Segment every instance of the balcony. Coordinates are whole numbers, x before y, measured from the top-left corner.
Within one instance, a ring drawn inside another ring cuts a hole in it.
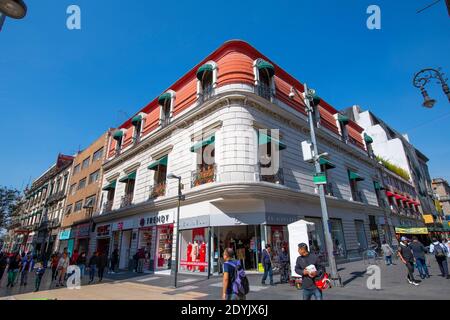
[[[160,124],[162,128],[167,127],[165,126],[169,125],[170,121],[170,117],[169,115],[165,115],[164,118],[163,117],[160,121]]]
[[[325,196],[326,195],[335,197],[334,192],[332,183],[328,183],[324,185]]]
[[[199,103],[202,103],[208,100],[213,96],[214,92],[212,85],[205,86],[207,87],[202,88],[202,92],[199,96]]]
[[[133,194],[129,194],[124,196],[121,198],[121,201],[120,208],[124,208],[130,206],[131,206],[133,198]]]
[[[200,185],[209,183],[214,182],[217,180],[216,173],[216,166],[215,164],[213,165],[208,165],[191,173],[191,187],[195,187]]]
[[[261,83],[257,86],[256,87],[256,92],[259,96],[268,100],[271,100],[272,96],[273,98],[273,93],[271,88],[267,85],[263,83]]]
[[[51,204],[58,201],[62,200],[65,196],[65,191],[60,191],[56,193],[51,195],[47,198],[47,204]]]
[[[164,196],[165,194],[166,188],[166,184],[165,182],[163,183],[156,184],[150,187],[149,201],[151,199],[155,199],[161,196]]]
[[[353,201],[357,202],[361,202],[361,203],[365,202],[363,200],[363,195],[361,191],[352,191],[352,197]]]
[[[103,205],[103,209],[102,212],[105,213],[111,211],[112,211],[113,203],[115,201],[111,200],[106,201]]]
[[[274,174],[269,175],[267,174],[262,174],[261,171],[262,167],[260,165],[260,181],[278,184],[284,185],[284,175],[283,168],[279,168],[278,171]]]

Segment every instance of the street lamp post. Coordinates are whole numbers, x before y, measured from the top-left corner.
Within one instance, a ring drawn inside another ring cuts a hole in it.
[[[5,21],[6,17],[9,17],[15,19],[20,19],[24,18],[27,12],[27,7],[25,3],[21,0],[0,0],[0,32],[2,29],[2,27]]]
[[[329,219],[326,202],[324,186],[323,184],[318,184],[321,209],[325,240],[326,242],[326,248],[329,265],[331,269],[331,277],[335,285],[342,286],[341,278],[337,270],[336,262],[333,253],[333,245],[329,225]],[[294,89],[299,96],[303,98],[306,107],[305,108],[309,118],[311,142],[313,148],[313,156],[316,174],[321,174],[320,159],[321,155],[319,155],[315,132],[315,126],[313,118],[314,109],[314,101],[318,99],[314,90],[308,89],[306,83],[304,85],[304,96],[293,87],[291,89],[290,97],[292,100],[295,96]]]
[[[177,176],[170,172],[167,176],[168,179],[177,179],[178,181],[178,200],[177,209],[176,230],[175,234],[176,238],[175,259],[174,280],[174,287],[177,288],[177,284],[179,256],[179,231],[180,215],[180,211],[181,201],[184,200],[184,196],[182,195],[181,188],[182,190],[181,177]]]
[[[423,69],[415,74],[413,80],[413,85],[421,90],[422,96],[424,97],[424,101],[422,105],[427,108],[432,108],[436,102],[436,100],[430,98],[426,90],[425,91],[425,86],[431,79],[435,79],[439,82],[437,83],[442,85],[442,89],[444,93],[447,97],[450,103],[450,91],[449,87],[445,81],[449,80],[444,78],[444,73],[441,72],[439,67],[437,70],[432,68]]]

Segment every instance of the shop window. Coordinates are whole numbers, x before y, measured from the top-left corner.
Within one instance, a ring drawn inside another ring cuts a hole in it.
[[[173,229],[173,225],[169,225],[167,226],[158,226],[157,245],[157,270],[164,270],[171,269],[172,251]]]
[[[184,230],[180,232],[181,237],[180,258],[180,271],[195,272],[208,272],[208,265],[207,258],[208,260],[207,250],[208,228],[198,228],[196,229],[188,230]]]

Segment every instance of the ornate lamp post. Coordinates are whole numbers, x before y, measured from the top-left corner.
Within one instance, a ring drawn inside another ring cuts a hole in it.
[[[27,7],[25,3],[21,0],[0,0],[0,32],[1,30],[4,22],[7,16],[8,17],[15,19],[20,19],[24,18],[27,12]]]
[[[446,82],[448,79],[444,78],[444,73],[441,72],[439,67],[438,69],[427,68],[415,73],[413,81],[413,85],[421,90],[422,95],[424,98],[423,106],[427,108],[432,108],[436,102],[436,99],[431,99],[425,89],[425,85],[433,79],[436,79],[438,84],[442,84],[442,89],[444,93],[447,97],[450,103],[450,91],[449,87]]]

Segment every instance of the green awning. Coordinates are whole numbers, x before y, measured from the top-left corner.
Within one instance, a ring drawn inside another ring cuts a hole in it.
[[[190,149],[191,152],[195,152],[200,149],[207,145],[214,144],[215,140],[215,135],[213,135],[193,145]]]
[[[382,188],[379,182],[378,181],[374,181],[374,186],[376,190],[382,190]]]
[[[348,117],[341,114],[338,114],[338,121],[342,123],[343,124],[347,124],[349,122],[349,118]]]
[[[115,140],[119,140],[122,139],[123,135],[123,131],[119,130],[118,130],[114,132],[113,137]]]
[[[257,65],[256,65],[259,70],[266,70],[269,74],[270,78],[271,77],[275,74],[275,70],[274,66],[270,63],[264,60],[260,59],[257,63]]]
[[[107,191],[112,190],[114,190],[116,187],[116,180],[114,180],[114,181],[110,183],[101,190]]]
[[[213,66],[210,64],[204,64],[206,65],[202,65],[198,70],[196,75],[198,80],[202,80],[203,76],[204,73],[209,71],[212,72],[213,70]]]
[[[119,182],[124,183],[125,183],[131,180],[135,180],[136,178],[136,172],[133,172],[131,173],[119,180]]]
[[[168,162],[168,157],[167,155],[162,158],[156,161],[155,161],[148,166],[148,169],[152,170],[156,170],[157,169],[159,165],[167,166]]]
[[[140,121],[141,123],[142,117],[141,115],[140,115],[136,115],[136,116],[132,118],[132,124],[135,125],[137,125]]]
[[[171,97],[171,94],[169,93],[165,93],[161,95],[158,99],[158,103],[162,105],[163,103],[164,105],[165,101],[169,99],[170,101]]]
[[[283,150],[287,148],[285,144],[274,138],[272,138],[272,137],[262,133],[261,132],[258,136],[258,144],[260,145],[264,145],[269,143],[272,142],[276,145],[278,146],[278,150]]]
[[[367,144],[369,144],[373,143],[373,141],[372,137],[371,137],[365,133],[364,134],[364,139]]]
[[[365,179],[363,178],[356,173],[352,171],[349,171],[349,179],[352,180],[358,181],[362,181]]]
[[[319,160],[319,164],[322,165],[324,165],[326,169],[332,169],[336,167],[333,163],[328,160],[329,159],[323,158],[321,157]]]

